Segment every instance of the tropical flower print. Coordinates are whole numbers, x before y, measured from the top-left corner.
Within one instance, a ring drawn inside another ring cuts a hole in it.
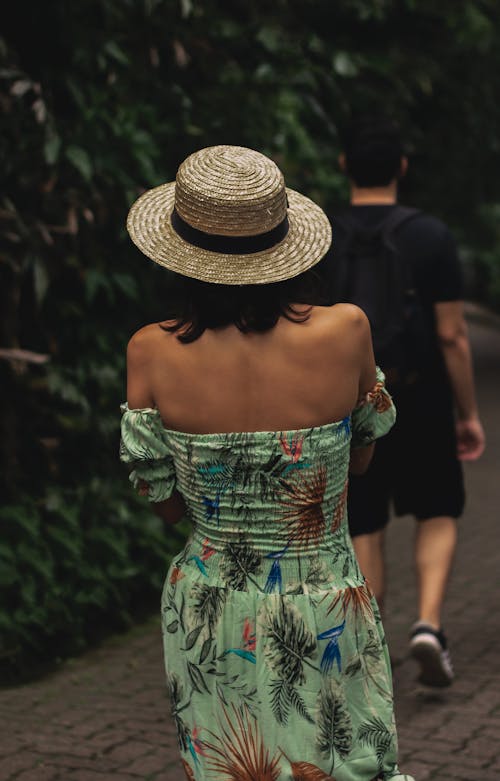
[[[310,465],[307,461],[301,460],[302,452],[304,441],[304,435],[297,432],[291,434],[287,433],[281,433],[279,438],[281,447],[285,455],[290,458],[290,462],[285,467],[283,471],[283,476],[295,469],[303,469],[309,467]]]
[[[199,736],[199,731],[198,727],[194,726],[188,738],[188,747],[193,759],[195,764],[199,764],[200,760],[199,760],[198,756],[207,756],[206,752],[203,747],[203,743]]]
[[[264,589],[267,593],[271,593],[275,590],[281,592],[283,585],[280,561],[285,555],[289,547],[289,542],[281,550],[265,554],[265,558],[272,561],[271,567]]]
[[[169,576],[169,581],[171,585],[174,585],[181,579],[185,576],[180,567],[176,566],[172,568],[172,569]]]
[[[339,674],[341,671],[341,654],[339,648],[339,639],[345,627],[345,619],[340,625],[333,627],[322,632],[317,637],[318,640],[328,640],[328,642],[323,653],[320,665],[321,671],[326,674],[330,672],[335,661]]]
[[[163,501],[176,489],[183,495],[192,529],[184,548],[170,563],[162,599],[162,626],[168,687],[184,775],[190,781],[353,781],[361,765],[367,779],[398,775],[389,660],[377,608],[357,565],[346,524],[347,473],[350,447],[369,443],[389,429],[394,419],[394,410],[384,389],[377,385],[352,414],[337,422],[305,430],[196,435],[164,430],[157,410],[124,410],[121,451],[134,487],[153,501]]]
[[[364,402],[372,405],[376,412],[380,414],[386,412],[391,406],[391,400],[389,396],[385,391],[384,384],[381,382],[377,382],[373,389],[369,391]]]
[[[254,628],[251,622],[248,618],[245,618],[242,635],[241,647],[228,649],[223,653],[228,654],[234,654],[254,664],[256,663],[256,658],[255,654],[256,646],[256,637]]]
[[[194,554],[190,556],[186,559],[186,563],[187,562],[193,561],[203,575],[207,577],[208,573],[207,568],[205,562],[212,556],[216,553],[215,549],[209,545],[209,542],[207,537],[202,544],[202,549],[200,555]]]
[[[205,496],[202,497],[203,504],[205,508],[206,520],[210,521],[214,516],[219,526],[220,518],[220,501],[222,494],[219,490],[213,498]]]

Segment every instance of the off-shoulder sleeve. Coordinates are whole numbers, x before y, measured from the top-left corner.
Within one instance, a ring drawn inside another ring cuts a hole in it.
[[[137,409],[129,410],[126,403],[121,405],[122,416],[121,425],[120,459],[131,467],[129,478],[137,492],[141,495],[147,496],[150,501],[159,502],[167,499],[172,495],[176,484],[175,469],[172,457],[169,451],[165,434],[158,411],[153,409]]]
[[[396,417],[396,410],[391,397],[385,387],[385,377],[382,371],[377,366],[377,380],[374,386],[358,404],[353,411],[351,420],[352,428],[352,434],[351,447],[360,447],[368,445],[387,433],[393,427]]]

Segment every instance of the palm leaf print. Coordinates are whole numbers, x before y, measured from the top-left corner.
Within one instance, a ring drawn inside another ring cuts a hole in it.
[[[340,526],[345,515],[348,489],[348,480],[346,480],[342,491],[338,497],[333,514],[332,522],[331,527],[331,533],[335,532]]]
[[[353,433],[352,440],[352,447],[364,446],[373,442],[376,438],[376,433],[374,425],[370,425],[370,423],[359,423],[356,427]]]
[[[171,711],[177,731],[178,741],[180,749],[185,751],[188,749],[190,732],[189,728],[184,722],[180,714],[190,704],[190,700],[182,706],[182,701],[184,698],[184,692],[181,681],[175,674],[167,675],[167,684],[170,696],[171,707]]]
[[[375,691],[387,702],[393,704],[392,687],[387,679],[385,672],[385,664],[382,660],[383,654],[383,650],[380,641],[377,641],[374,630],[369,629],[366,642],[361,652],[358,651],[349,661],[346,667],[345,674],[350,677],[354,677],[360,674],[367,701],[371,702],[372,695]]]
[[[302,549],[317,544],[323,537],[326,524],[322,506],[327,480],[327,468],[322,464],[311,476],[305,472],[301,472],[294,482],[286,482],[286,494],[282,501],[281,519],[286,523],[285,535],[290,542],[296,542]]]
[[[293,781],[336,781],[333,777],[322,770],[315,765],[305,762],[290,762]]]
[[[321,691],[319,697],[317,746],[321,754],[326,758],[332,757],[332,770],[334,766],[335,752],[344,759],[350,752],[352,743],[352,725],[344,694],[339,684],[334,679],[329,679]]]
[[[228,543],[223,549],[220,562],[220,573],[225,582],[227,587],[239,591],[244,591],[248,590],[247,581],[251,576],[260,573],[262,561],[260,555],[249,545],[248,540],[245,534],[240,534],[239,538]]]
[[[368,629],[368,637],[363,652],[365,657],[374,661],[378,662],[381,658],[383,654],[382,644],[376,635],[374,629]]]
[[[273,681],[270,685],[271,697],[271,708],[276,719],[279,724],[284,726],[288,723],[288,719],[291,709],[295,709],[300,716],[310,723],[315,723],[311,717],[304,702],[295,688],[287,681],[281,679]]]
[[[308,660],[315,656],[317,648],[316,640],[312,632],[308,629],[298,608],[291,602],[283,598],[278,598],[276,607],[267,608],[263,627],[267,640],[264,647],[265,658],[268,665],[278,677],[287,681],[290,685],[303,684],[305,681],[304,664],[315,668]]]
[[[281,455],[272,455],[259,471],[259,491],[260,501],[263,502],[275,499],[277,493],[282,491],[286,484],[283,477],[289,465],[286,461],[284,461]]]
[[[305,578],[304,584],[307,588],[306,593],[323,590],[324,588],[328,586],[329,578],[331,579],[332,575],[328,567],[326,567],[325,562],[318,556],[317,556],[310,560],[310,565]]]
[[[345,619],[349,611],[352,611],[355,622],[360,618],[364,620],[367,616],[371,616],[372,609],[371,604],[371,594],[366,584],[356,587],[347,587],[337,592],[337,593],[328,607],[326,614],[327,615],[340,608],[343,618]]]
[[[208,631],[209,635],[212,636],[223,608],[226,599],[227,593],[225,589],[203,584],[195,583],[192,588],[191,592],[191,596],[193,600],[192,610],[197,620],[197,625],[200,620]]]
[[[234,470],[233,466],[229,462],[216,461],[211,462],[206,462],[198,466],[197,470],[205,485],[217,491],[222,492],[233,486]]]
[[[222,705],[222,710],[225,723],[219,722],[220,734],[208,732],[214,739],[213,744],[204,740],[204,745],[209,757],[208,766],[210,771],[216,773],[217,781],[277,781],[280,771],[278,766],[279,760],[279,754],[271,757],[269,751],[265,746],[257,721],[253,719],[247,707],[237,708],[233,705],[230,712]]]
[[[186,778],[190,781],[195,781],[195,776],[192,769],[191,768],[187,762],[182,758],[181,759],[186,776]]]
[[[379,766],[379,770],[382,770],[384,757],[391,747],[393,739],[393,734],[387,728],[383,721],[377,717],[374,718],[361,724],[358,730],[358,737],[360,742],[368,745],[375,749],[377,761]]]

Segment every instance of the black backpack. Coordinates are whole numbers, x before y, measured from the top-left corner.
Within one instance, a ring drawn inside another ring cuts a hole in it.
[[[396,206],[385,219],[375,226],[367,227],[361,224],[350,211],[334,218],[334,224],[345,231],[345,237],[333,254],[333,301],[354,303],[364,310],[370,322],[376,360],[383,370],[398,380],[404,381],[415,375],[424,366],[430,343],[430,327],[414,284],[411,266],[398,251],[394,242],[394,235],[402,225],[420,213],[417,209]]]

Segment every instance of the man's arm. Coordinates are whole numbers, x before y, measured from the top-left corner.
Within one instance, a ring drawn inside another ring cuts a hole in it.
[[[372,389],[376,381],[376,366],[373,351],[373,346],[370,326],[366,315],[359,310],[357,314],[358,318],[357,325],[360,331],[360,351],[361,367],[358,392],[358,398],[361,399]],[[368,468],[374,454],[375,443],[365,446],[351,449],[350,454],[349,473],[355,475],[360,475],[365,473]]]
[[[457,419],[456,423],[458,456],[461,460],[477,460],[484,450],[485,442],[485,435],[480,421],[476,402],[474,384],[471,354],[467,325],[464,317],[462,300],[434,303],[438,341],[443,356],[450,381],[456,407]]]
[[[374,453],[375,443],[362,447],[355,448],[350,451],[349,473],[353,475],[362,475],[367,471]]]

